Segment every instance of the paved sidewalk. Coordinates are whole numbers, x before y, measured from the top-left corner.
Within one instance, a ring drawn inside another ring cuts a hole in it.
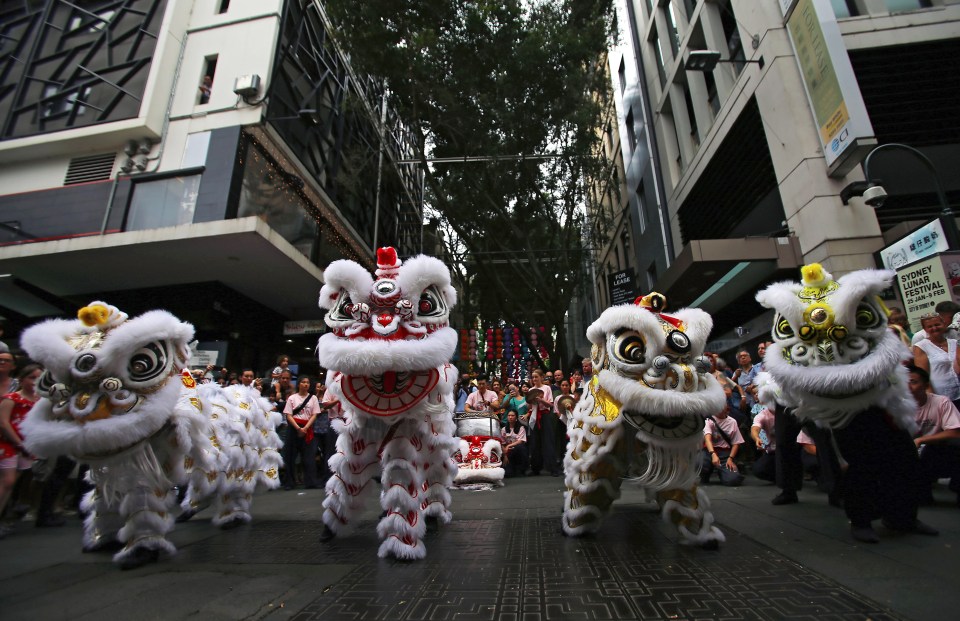
[[[939,505],[922,509],[921,518],[941,530],[941,537],[897,536],[877,527],[883,541],[876,546],[852,542],[842,511],[828,506],[825,496],[807,486],[799,504],[779,507],[769,504],[777,490],[750,477],[742,488],[708,487],[717,518],[728,539],[716,553],[676,545],[676,538],[639,491],[625,484],[623,498],[597,537],[570,539],[559,534],[562,479],[542,476],[508,480],[505,487],[489,491],[453,490],[455,521],[427,538],[428,559],[415,563],[378,560],[375,525],[379,509],[371,504],[352,535],[319,544],[321,490],[263,493],[254,500],[254,524],[229,531],[215,530],[204,512],[176,529],[171,537],[180,550],[176,557],[130,572],[119,571],[106,555],[80,554],[80,524],[74,516],[65,528],[38,529],[25,522],[0,545],[0,618],[5,620],[246,619],[390,619],[506,620],[589,619],[922,619],[950,617],[960,603],[960,513],[946,489],[935,490]]]

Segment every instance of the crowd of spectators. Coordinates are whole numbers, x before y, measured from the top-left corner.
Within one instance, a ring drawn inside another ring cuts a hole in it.
[[[589,358],[581,361],[581,368],[568,372],[558,369],[549,372],[539,369],[532,370],[529,381],[512,378],[490,380],[489,376],[464,374],[455,393],[456,411],[459,415],[488,417],[495,421],[504,448],[506,477],[537,476],[542,472],[558,478],[562,473],[562,464],[567,439],[566,430],[570,413],[582,395],[585,384],[592,375],[592,364]]]

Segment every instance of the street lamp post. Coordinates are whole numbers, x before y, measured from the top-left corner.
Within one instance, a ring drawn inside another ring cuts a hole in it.
[[[887,198],[887,194],[880,181],[872,178],[870,174],[870,163],[874,155],[883,150],[893,149],[906,151],[917,157],[930,172],[933,178],[936,192],[940,206],[939,218],[943,225],[949,248],[955,250],[960,248],[960,238],[954,214],[948,203],[939,175],[930,159],[917,149],[901,143],[887,143],[874,148],[866,157],[863,164],[864,175],[867,181],[854,182],[844,187],[840,194],[843,204],[847,204],[849,199],[854,196],[864,196],[866,204],[876,208],[881,207]]]

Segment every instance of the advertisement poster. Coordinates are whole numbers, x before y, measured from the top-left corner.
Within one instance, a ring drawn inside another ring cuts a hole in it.
[[[942,301],[954,301],[960,303],[960,253],[944,253],[897,270],[896,280],[904,305],[904,310],[909,320],[911,332],[920,331],[920,316],[934,312],[936,304]]]
[[[634,280],[634,270],[630,267],[629,269],[621,271],[608,275],[608,285],[610,293],[611,305],[614,306],[633,302],[637,295]]]

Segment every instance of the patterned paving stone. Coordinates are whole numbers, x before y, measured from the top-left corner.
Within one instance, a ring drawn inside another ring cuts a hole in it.
[[[326,544],[318,543],[319,522],[259,522],[238,537],[208,539],[182,548],[179,562],[191,562],[213,557],[235,558],[239,562],[355,565],[354,569],[295,615],[295,621],[321,620],[394,621],[501,621],[695,619],[885,620],[898,618],[879,605],[757,543],[725,525],[728,541],[713,552],[678,545],[656,514],[628,507],[616,510],[596,536],[580,539],[562,537],[557,511],[518,510],[511,519],[457,520],[426,538],[428,557],[424,562],[407,563],[378,559],[374,522],[362,521],[353,533]]]

